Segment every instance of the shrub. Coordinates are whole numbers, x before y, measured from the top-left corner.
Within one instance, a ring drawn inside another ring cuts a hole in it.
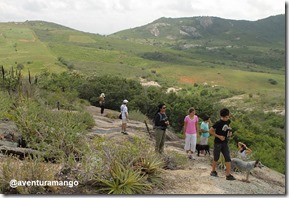
[[[104,180],[106,179],[101,179],[101,183],[102,181],[108,187],[101,189],[108,192],[108,194],[141,194],[150,189],[151,185],[145,182],[145,176],[140,174],[142,173],[138,170],[134,170],[129,167],[125,167],[120,163],[116,161],[115,162],[110,173],[112,179]]]
[[[86,133],[86,129],[90,128],[94,125],[94,121],[88,113],[82,112],[51,111],[41,106],[37,103],[28,99],[29,100],[24,101],[9,114],[10,119],[12,119],[22,133],[23,137],[28,143],[28,147],[36,149],[45,153],[48,158],[52,158],[60,160],[71,155],[75,156],[75,158],[81,157],[82,151],[86,145],[83,137]]]
[[[6,117],[7,113],[10,109],[10,108],[12,105],[14,101],[14,99],[10,97],[9,97],[7,92],[3,93],[5,92],[0,91],[0,118]]]
[[[146,116],[138,110],[133,110],[129,112],[129,117],[130,119],[138,121],[143,122],[146,120],[148,120],[148,117]]]
[[[53,181],[55,180],[54,176],[57,169],[57,165],[43,163],[40,159],[33,160],[28,158],[22,161],[10,157],[5,159],[2,166],[2,173],[0,177],[0,182],[1,192],[5,194],[7,193],[32,194],[47,193],[48,191],[57,192],[57,188],[53,187],[39,186],[18,186],[17,188],[13,188],[9,185],[9,181],[13,180],[22,181],[37,181],[35,180],[44,181]]]
[[[272,79],[268,79],[268,82],[273,85],[279,84],[278,83],[276,80]]]

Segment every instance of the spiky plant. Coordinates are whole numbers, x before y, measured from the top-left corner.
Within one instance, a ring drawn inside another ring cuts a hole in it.
[[[145,183],[145,179],[143,173],[142,175],[140,170],[134,170],[128,167],[124,167],[121,163],[116,162],[111,166],[113,166],[111,170],[111,178],[106,180],[107,179],[101,179],[99,180],[107,186],[108,187],[101,189],[109,193],[110,194],[142,194],[147,190],[151,189],[151,184]]]
[[[162,158],[156,154],[155,153],[151,153],[140,159],[139,160],[136,164],[136,168],[137,167],[143,172],[146,174],[153,174],[160,170],[164,165]]]

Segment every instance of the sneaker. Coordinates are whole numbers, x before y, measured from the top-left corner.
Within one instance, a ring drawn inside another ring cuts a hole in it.
[[[229,174],[231,175],[226,176],[226,180],[236,180],[236,179],[233,175]]]
[[[127,132],[123,132],[124,135],[128,135],[128,133]]]
[[[210,176],[218,177],[218,175],[216,171],[212,171],[210,174]]]

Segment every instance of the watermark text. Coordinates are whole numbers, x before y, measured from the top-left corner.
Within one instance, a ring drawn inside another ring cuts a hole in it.
[[[26,181],[22,180],[18,180],[12,179],[9,183],[11,188],[16,188],[20,186],[28,186],[26,187],[35,186],[54,186],[65,187],[69,187],[71,188],[79,185],[78,181],[55,181],[57,180],[51,181],[34,180],[30,181],[31,180]]]

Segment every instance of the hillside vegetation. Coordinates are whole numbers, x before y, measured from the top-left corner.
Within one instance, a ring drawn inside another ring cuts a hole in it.
[[[97,138],[90,141],[88,146],[83,138],[95,124],[91,116],[85,110],[85,106],[91,104],[97,106],[100,93],[106,93],[106,108],[119,111],[120,102],[124,99],[129,99],[129,110],[149,121],[154,117],[157,105],[161,102],[165,102],[172,129],[182,139],[183,121],[189,107],[194,106],[200,119],[207,114],[211,116],[213,122],[219,119],[219,110],[225,106],[231,109],[234,134],[229,146],[235,151],[237,141],[245,142],[253,151],[252,159],[259,159],[267,166],[281,173],[285,173],[285,55],[285,15],[279,15],[256,21],[239,21],[222,19],[214,17],[200,17],[173,19],[169,18],[161,18],[145,26],[123,31],[107,36],[80,32],[57,24],[41,21],[28,21],[21,23],[0,23],[0,64],[2,73],[0,84],[0,118],[11,120],[15,123],[28,143],[28,147],[45,153],[44,158],[74,169],[78,162],[83,163],[82,171],[96,175],[90,178],[87,174],[81,180],[88,185],[92,181],[98,188],[104,185],[118,188],[112,183],[114,176],[108,169],[120,174],[124,173],[134,178],[143,188],[132,187],[136,193],[142,193],[150,188],[154,180],[159,180],[158,171],[150,173],[135,172],[136,164],[146,165],[143,160],[151,160],[158,164],[156,170],[163,165],[154,155],[149,159],[149,154],[139,151],[141,147],[147,148],[149,143],[139,139],[108,149],[105,145],[106,140]],[[157,82],[161,87],[141,86],[140,79]],[[127,156],[124,151],[126,147],[134,151],[133,156]],[[93,159],[98,159],[94,168],[89,165]],[[2,191],[8,190],[6,184],[0,183]],[[176,88],[177,92],[167,92],[167,88]],[[12,174],[15,170],[8,169],[10,160],[5,170]],[[98,150],[98,156],[92,155],[92,150]],[[104,171],[104,162],[109,164]],[[25,190],[17,193],[32,193]],[[58,107],[63,111],[54,111]],[[109,192],[120,192],[115,189]],[[111,163],[116,159],[118,163]],[[212,146],[212,138],[209,144]]]

